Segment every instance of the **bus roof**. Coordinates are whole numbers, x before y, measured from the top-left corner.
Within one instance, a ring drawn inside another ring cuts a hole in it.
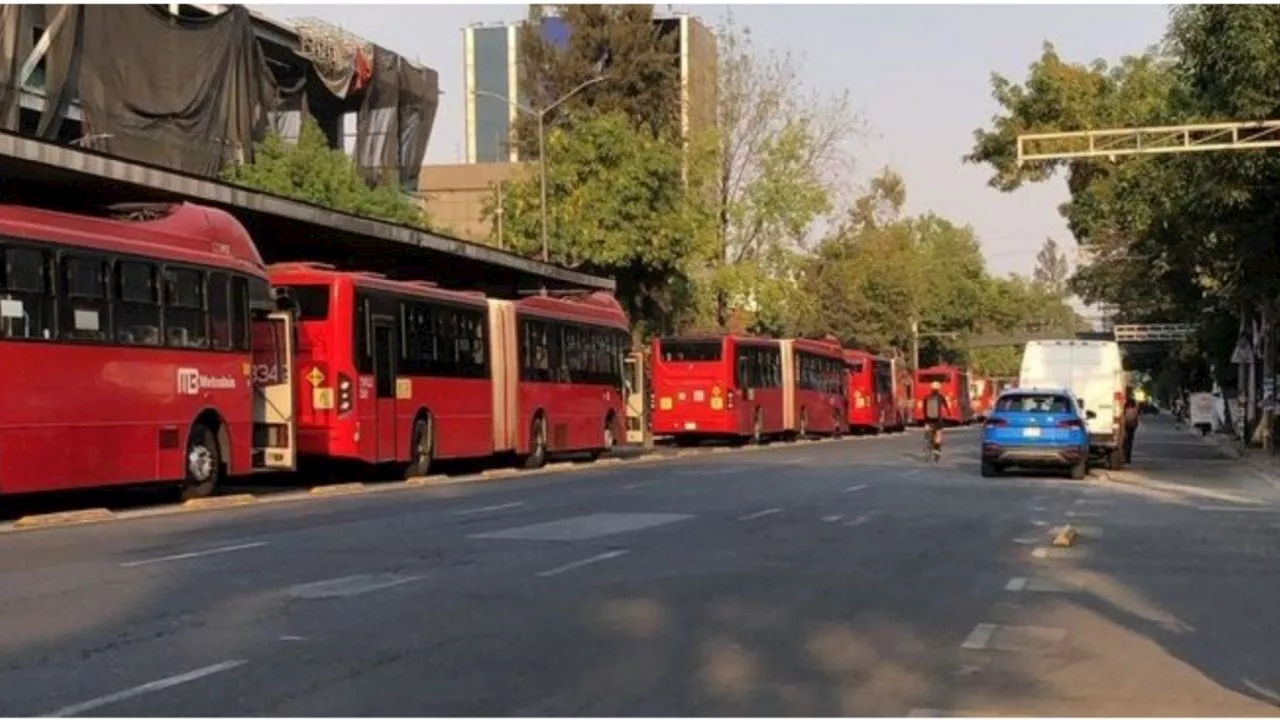
[[[594,292],[583,295],[558,297],[544,296],[532,296],[523,298],[515,303],[518,315],[527,315],[571,322],[581,322],[585,321],[614,327],[629,332],[630,327],[627,316],[618,302],[611,294],[600,292]]]
[[[425,281],[409,281],[393,280],[377,273],[345,271],[325,263],[291,262],[269,265],[267,270],[273,282],[283,284],[331,284],[336,281],[348,279],[358,287],[434,299],[453,301],[480,307],[486,305],[483,294],[476,292],[445,290]]]
[[[222,267],[265,276],[264,262],[248,232],[232,215],[220,209],[183,202],[177,203],[137,204],[112,206],[101,216],[68,213],[0,203],[0,235],[32,240],[65,244],[102,251],[134,254],[146,257]]]
[[[654,340],[660,344],[665,341],[678,342],[722,342],[727,339],[739,344],[763,346],[775,346],[779,343],[779,339],[759,336],[732,334],[695,333],[686,335],[660,337]]]
[[[829,356],[838,359],[842,358],[843,349],[838,343],[831,340],[822,339],[797,338],[793,340],[793,347],[797,350],[801,350]]]

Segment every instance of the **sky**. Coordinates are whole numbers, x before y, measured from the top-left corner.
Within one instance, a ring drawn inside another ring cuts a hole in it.
[[[731,9],[735,24],[749,27],[757,47],[796,54],[804,60],[802,77],[809,86],[832,95],[847,90],[870,131],[848,150],[855,159],[855,188],[886,163],[903,174],[908,191],[907,212],[931,211],[977,230],[991,272],[1030,274],[1036,253],[1047,236],[1070,250],[1076,246],[1056,207],[1068,198],[1062,177],[1006,194],[987,187],[988,169],[960,162],[971,147],[973,129],[986,126],[999,108],[991,98],[989,76],[994,71],[1020,82],[1048,39],[1065,59],[1084,62],[1139,53],[1162,38],[1168,11],[1165,5],[707,5],[656,6],[691,13],[715,28]],[[427,154],[427,164],[462,162],[464,129],[462,28],[470,24],[519,21],[526,15],[526,5],[361,5],[255,5],[250,7],[276,19],[317,17],[437,70],[443,94]]]

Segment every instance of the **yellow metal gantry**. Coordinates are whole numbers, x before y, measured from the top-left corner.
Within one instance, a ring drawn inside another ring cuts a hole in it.
[[[1017,135],[1017,163],[1021,165],[1027,162],[1096,158],[1113,159],[1124,156],[1280,148],[1280,120],[1213,123],[1029,134]]]

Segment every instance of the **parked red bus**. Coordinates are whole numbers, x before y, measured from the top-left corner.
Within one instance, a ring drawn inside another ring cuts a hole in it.
[[[841,435],[848,429],[848,374],[840,344],[831,341],[806,339],[781,340],[784,351],[784,386],[792,396],[790,417],[784,417],[784,426],[793,436],[804,437],[812,435]]]
[[[482,457],[510,452],[523,457],[527,465],[540,466],[548,452],[604,449],[613,445],[621,412],[621,358],[628,341],[626,318],[614,300],[587,302],[532,297],[518,302],[486,299],[481,293],[448,291],[428,283],[396,281],[373,273],[346,272],[316,262],[271,265],[271,279],[299,306],[299,449],[306,460],[349,460],[372,464],[407,463],[409,475],[428,474],[433,460]]]
[[[944,421],[955,424],[965,424],[972,420],[972,409],[969,394],[969,377],[967,372],[961,368],[945,365],[920,369],[916,374],[916,397],[915,418],[918,423],[924,423],[924,413],[923,398],[931,392],[932,383],[937,382],[941,384],[941,392],[947,402],[947,409],[944,415]]]
[[[862,350],[845,350],[844,355],[849,371],[849,385],[848,422],[851,430],[879,433],[897,424],[893,383],[893,364],[890,359],[873,355]]]
[[[654,435],[671,435],[679,445],[688,445],[707,438],[725,438],[757,442],[788,432],[788,413],[784,412],[783,355],[781,340],[728,335],[657,338],[652,343],[652,390],[650,408]]]
[[[25,493],[150,483],[173,483],[185,497],[208,495],[220,478],[261,469],[293,468],[291,323],[288,314],[277,312],[261,257],[244,228],[225,211],[186,203],[116,206],[102,216],[75,215],[16,206],[0,206],[0,250],[4,259],[0,290],[0,365],[9,381],[0,388],[0,494]]]
[[[994,408],[994,403],[997,396],[995,383],[990,377],[974,376],[970,383],[970,394],[972,405],[972,415],[975,420],[984,420]]]

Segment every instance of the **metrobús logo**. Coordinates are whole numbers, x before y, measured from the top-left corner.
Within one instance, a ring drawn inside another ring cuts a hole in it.
[[[179,395],[197,395],[202,390],[233,390],[238,386],[234,377],[226,375],[203,375],[198,369],[188,368],[178,368],[177,373],[177,390]]]

